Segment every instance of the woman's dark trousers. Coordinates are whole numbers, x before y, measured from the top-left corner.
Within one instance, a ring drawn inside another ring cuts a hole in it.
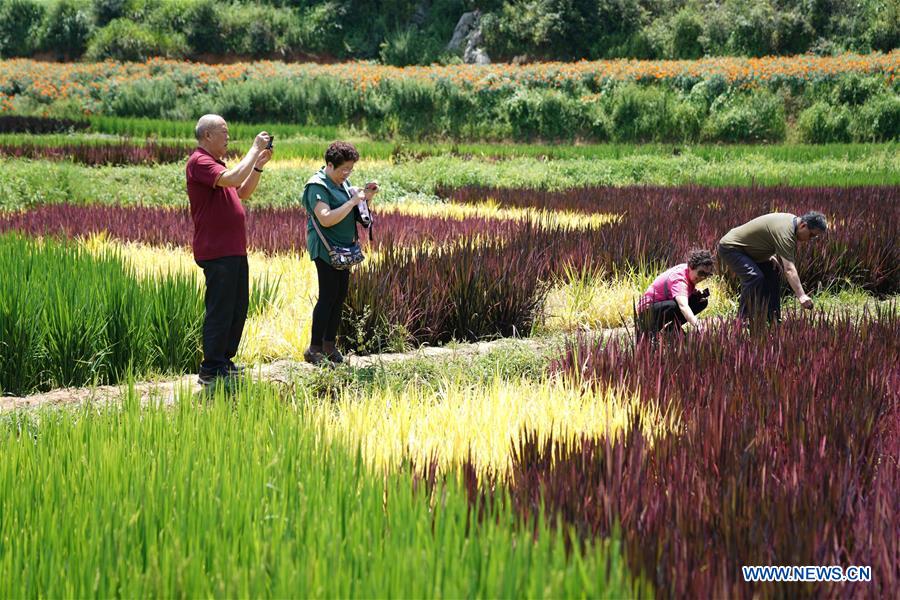
[[[682,325],[687,321],[675,300],[668,300],[654,303],[649,306],[638,315],[639,328],[642,333],[655,334],[664,331],[680,331]],[[708,305],[708,298],[702,295],[698,290],[688,296],[688,304],[695,315],[703,311]]]
[[[220,375],[225,373],[237,352],[247,315],[249,302],[249,285],[247,256],[230,256],[221,258],[196,262],[204,271],[206,288],[205,293],[205,315],[202,333],[203,356],[199,375]]]
[[[319,296],[313,312],[311,346],[322,346],[323,342],[335,342],[341,320],[342,308],[348,292],[350,271],[336,269],[320,258],[315,258],[315,263],[317,271],[319,291]]]
[[[779,270],[769,261],[760,264],[738,249],[719,245],[719,255],[727,267],[740,279],[741,287],[739,302],[739,317],[753,322],[760,321],[764,315],[767,322],[779,322],[781,318],[781,279]]]

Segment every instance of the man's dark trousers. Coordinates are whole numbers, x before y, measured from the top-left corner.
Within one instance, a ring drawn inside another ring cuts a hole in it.
[[[739,317],[753,321],[765,314],[768,322],[778,322],[781,318],[781,279],[779,270],[769,261],[758,263],[739,249],[721,245],[717,249],[722,260],[728,267],[741,280],[741,289],[739,301]]]
[[[200,370],[200,375],[210,375],[223,374],[229,366],[238,349],[247,315],[249,303],[249,287],[248,264],[246,256],[230,256],[211,260],[197,261],[204,273],[206,286],[205,297],[205,315],[202,336],[204,358]]]

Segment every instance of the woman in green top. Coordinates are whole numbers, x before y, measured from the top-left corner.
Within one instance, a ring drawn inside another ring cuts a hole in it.
[[[349,288],[349,270],[339,270],[331,266],[328,251],[322,242],[313,224],[313,218],[318,222],[320,230],[330,246],[351,246],[357,239],[356,219],[359,212],[357,208],[363,201],[370,203],[379,189],[376,182],[367,183],[363,192],[350,187],[348,179],[359,157],[358,151],[350,143],[337,141],[331,144],[325,154],[326,165],[311,177],[304,188],[302,200],[308,214],[307,245],[310,257],[315,263],[318,277],[319,297],[314,309],[312,319],[312,340],[304,355],[305,360],[314,364],[319,364],[328,361],[339,363],[344,359],[336,347],[336,338],[341,319],[342,308]]]

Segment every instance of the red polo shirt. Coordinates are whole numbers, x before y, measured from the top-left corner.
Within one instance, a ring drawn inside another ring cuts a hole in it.
[[[235,187],[215,187],[216,178],[226,170],[226,165],[201,148],[197,148],[191,155],[186,167],[187,191],[194,228],[193,242],[192,246],[195,260],[201,261],[231,256],[245,256],[247,252],[246,215]]]

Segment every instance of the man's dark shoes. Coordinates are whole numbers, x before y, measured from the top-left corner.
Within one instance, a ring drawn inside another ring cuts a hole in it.
[[[322,351],[326,356],[332,363],[339,364],[344,362],[344,357],[336,347],[335,342],[329,342],[325,341],[327,342],[323,342]]]
[[[304,353],[304,360],[309,363],[316,365],[327,364],[329,359],[323,352],[322,346],[317,346],[311,345]]]
[[[236,365],[231,361],[229,361],[226,367],[225,372],[228,376],[241,376],[246,372],[246,367],[242,365]]]

